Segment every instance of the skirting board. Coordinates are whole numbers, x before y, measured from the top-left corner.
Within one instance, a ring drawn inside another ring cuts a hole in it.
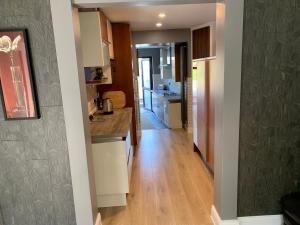
[[[221,219],[217,211],[214,206],[212,206],[211,213],[211,218],[214,224],[215,225],[283,225],[283,220],[282,215],[275,215],[257,216],[243,217],[239,217],[235,220],[221,220]]]
[[[216,206],[212,206],[211,213],[211,218],[214,225],[240,225],[238,220],[224,220],[222,221],[215,207]]]

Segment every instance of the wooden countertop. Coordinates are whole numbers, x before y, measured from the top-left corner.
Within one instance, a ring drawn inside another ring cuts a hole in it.
[[[90,124],[90,129],[92,141],[92,143],[111,142],[109,141],[123,140],[127,135],[130,128],[131,123],[132,119],[132,108],[126,108],[122,109],[115,109],[113,114],[108,115],[104,115],[96,112],[94,115],[94,119]]]

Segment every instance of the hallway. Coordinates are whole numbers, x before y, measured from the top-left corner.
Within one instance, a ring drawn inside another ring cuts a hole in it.
[[[100,210],[102,215],[103,225],[212,225],[210,218],[210,210],[213,199],[213,180],[207,171],[198,154],[193,151],[192,137],[188,135],[184,130],[178,130],[174,131],[166,129],[162,130],[145,130],[143,131],[140,145],[134,157],[133,171],[131,185],[131,192],[128,196],[128,203],[127,207],[104,208]]]

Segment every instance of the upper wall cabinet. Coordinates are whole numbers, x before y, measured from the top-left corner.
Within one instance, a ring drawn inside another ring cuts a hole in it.
[[[192,32],[193,60],[216,56],[216,24],[215,22],[211,22],[204,25],[199,26],[201,27],[196,27],[192,28]]]
[[[112,42],[112,38],[109,42],[109,35],[111,27],[108,26],[110,23],[102,12],[96,11],[91,12],[79,12],[80,23],[81,37],[81,41],[83,56],[84,67],[100,67],[109,66],[110,64],[111,55],[114,55],[109,51],[113,51]]]
[[[192,31],[193,47],[193,59],[197,59],[210,57],[210,26],[198,29]]]
[[[107,18],[104,13],[100,11],[99,13],[100,15],[100,23],[101,37],[103,41],[108,42],[108,35],[107,22]]]
[[[109,49],[110,59],[114,59],[114,55],[113,42],[112,27],[111,23],[108,19],[107,22],[107,28],[108,42],[110,43],[109,45]]]

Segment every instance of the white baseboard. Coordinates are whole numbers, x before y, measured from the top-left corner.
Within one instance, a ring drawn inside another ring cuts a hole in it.
[[[238,220],[221,220],[221,219],[215,207],[216,206],[212,206],[211,213],[211,217],[212,221],[214,224],[215,225],[240,225]]]
[[[213,206],[212,205],[211,214],[211,218],[214,225],[283,225],[283,219],[282,215],[272,215],[260,216],[240,217],[234,220],[221,220],[221,219],[215,207]]]
[[[244,217],[240,217],[238,218],[239,222],[240,225],[283,225],[283,219],[282,215],[268,215],[264,216],[260,216]]]

